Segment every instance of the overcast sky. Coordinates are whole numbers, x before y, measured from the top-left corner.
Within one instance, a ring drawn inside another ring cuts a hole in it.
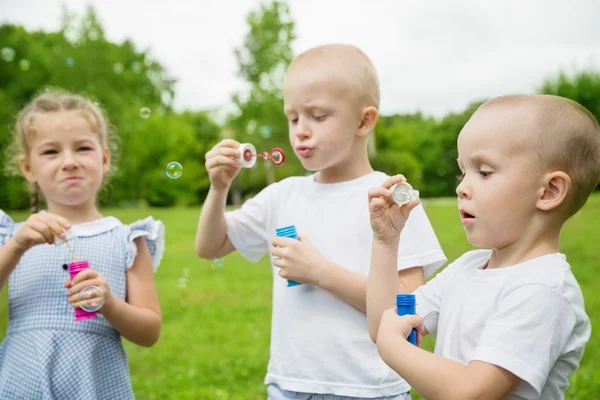
[[[310,47],[331,42],[352,43],[362,48],[373,61],[379,73],[382,91],[381,114],[421,111],[426,114],[440,116],[452,111],[461,111],[473,100],[514,92],[533,93],[545,78],[554,76],[562,69],[568,72],[583,68],[600,67],[600,0],[594,0],[326,0],[289,0],[298,39],[292,44],[296,54]],[[57,30],[60,24],[61,3],[73,11],[83,12],[88,3],[94,6],[103,25],[108,39],[120,43],[128,37],[141,49],[147,49],[177,80],[175,105],[178,110],[230,107],[230,94],[244,86],[236,76],[237,68],[233,50],[242,43],[247,30],[245,19],[249,11],[259,8],[260,0],[90,0],[0,0],[0,23],[22,24],[29,29]]]

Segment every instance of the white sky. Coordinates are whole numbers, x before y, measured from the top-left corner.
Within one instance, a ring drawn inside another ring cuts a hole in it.
[[[381,114],[421,111],[429,115],[441,116],[452,111],[461,111],[473,100],[514,92],[533,93],[545,78],[554,76],[562,69],[570,73],[576,69],[598,67],[600,59],[600,1],[596,0],[370,0],[289,0],[298,39],[292,44],[296,54],[310,47],[331,42],[351,43],[360,47],[371,57],[380,75],[382,97]],[[141,49],[147,49],[177,80],[175,105],[177,109],[209,109],[231,107],[230,95],[245,86],[236,75],[237,68],[233,49],[242,45],[247,29],[245,19],[249,11],[259,8],[260,0],[155,0],[0,0],[0,23],[18,23],[29,29],[57,30],[60,24],[61,4],[81,14],[89,3],[95,8],[108,39],[120,43],[128,37]]]

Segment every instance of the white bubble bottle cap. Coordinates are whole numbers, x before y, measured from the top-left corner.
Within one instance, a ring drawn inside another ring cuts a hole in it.
[[[256,161],[256,150],[254,146],[250,143],[242,143],[239,148],[240,156],[237,160],[243,168],[251,168],[255,165]]]
[[[411,185],[406,182],[401,182],[394,185],[389,189],[392,193],[392,197],[395,202],[402,206],[410,202],[410,201],[419,199],[419,191],[413,189]]]

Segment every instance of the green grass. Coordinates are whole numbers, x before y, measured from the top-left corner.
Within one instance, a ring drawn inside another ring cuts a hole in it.
[[[159,342],[153,348],[140,348],[126,341],[135,393],[138,399],[266,399],[266,391],[263,382],[269,354],[271,303],[271,275],[267,256],[257,264],[249,263],[235,253],[226,257],[222,268],[212,267],[211,262],[200,259],[194,255],[193,244],[199,209],[111,209],[103,211],[107,215],[113,215],[127,223],[151,215],[164,221],[167,229],[167,250],[156,276],[163,316],[163,328]],[[596,273],[600,262],[598,247],[598,222],[600,218],[600,195],[594,195],[578,214],[569,221],[563,232],[560,250],[566,254],[584,293],[587,311],[595,327],[600,321],[600,274]],[[455,199],[441,199],[423,202],[449,260],[472,248],[466,240],[462,226],[458,222]],[[573,376],[566,399],[591,399],[600,397],[600,371],[594,362],[600,359],[600,336],[592,335],[580,367]],[[6,289],[0,299],[0,334],[3,338],[7,323]],[[184,267],[189,271],[187,289],[178,288],[177,281],[183,275]],[[28,215],[21,212],[10,212],[13,218],[20,221]],[[422,347],[433,350],[433,340],[427,336]]]

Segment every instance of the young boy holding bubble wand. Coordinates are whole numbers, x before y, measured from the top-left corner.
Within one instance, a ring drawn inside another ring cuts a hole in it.
[[[367,139],[376,125],[379,103],[379,84],[374,66],[363,52],[351,45],[326,45],[308,50],[294,59],[286,73],[283,91],[285,113],[289,121],[289,140],[303,166],[315,174],[288,178],[268,186],[237,210],[224,212],[228,191],[244,162],[247,147],[231,139],[220,142],[206,154],[206,167],[212,184],[199,218],[195,249],[198,255],[207,259],[222,257],[236,250],[249,261],[256,262],[266,253],[270,253],[273,273],[273,302],[270,359],[265,379],[269,399],[297,398],[312,395],[314,399],[347,399],[352,398],[407,399],[410,386],[381,361],[374,345],[368,338],[365,297],[372,235],[366,204],[368,188],[382,184],[387,174],[373,170],[368,157]],[[447,261],[423,208],[417,206],[409,221],[396,262],[395,282],[414,289]],[[257,153],[249,148],[248,156]]]
[[[103,216],[96,206],[97,193],[111,171],[111,149],[112,139],[107,120],[100,109],[89,100],[72,94],[49,92],[34,98],[18,115],[10,159],[30,183],[33,199],[32,215],[25,221],[16,223],[0,209],[0,285],[8,284],[9,320],[7,333],[0,347],[0,393],[7,398],[45,398],[78,399],[89,398],[134,399],[122,337],[142,346],[152,346],[158,339],[161,326],[161,314],[153,277],[162,257],[164,246],[164,226],[150,217],[126,226],[113,216]],[[48,210],[39,211],[39,195],[44,197]],[[88,318],[79,316],[89,312]],[[66,241],[68,247],[59,246]]]
[[[564,254],[559,252],[559,236],[564,223],[581,208],[600,181],[600,127],[592,114],[574,101],[554,96],[540,95],[501,96],[484,103],[467,122],[458,137],[458,164],[462,173],[457,189],[459,214],[470,244],[487,248],[467,252],[414,292],[417,315],[398,316],[395,308],[389,309],[399,291],[390,281],[394,278],[398,241],[414,203],[399,208],[392,202],[388,189],[393,182],[389,180],[369,193],[373,246],[367,296],[369,331],[383,360],[426,399],[563,399],[572,374],[578,366],[591,333],[591,325],[585,311],[583,295]],[[418,338],[429,333],[436,338],[434,355],[405,340],[415,328]]]

